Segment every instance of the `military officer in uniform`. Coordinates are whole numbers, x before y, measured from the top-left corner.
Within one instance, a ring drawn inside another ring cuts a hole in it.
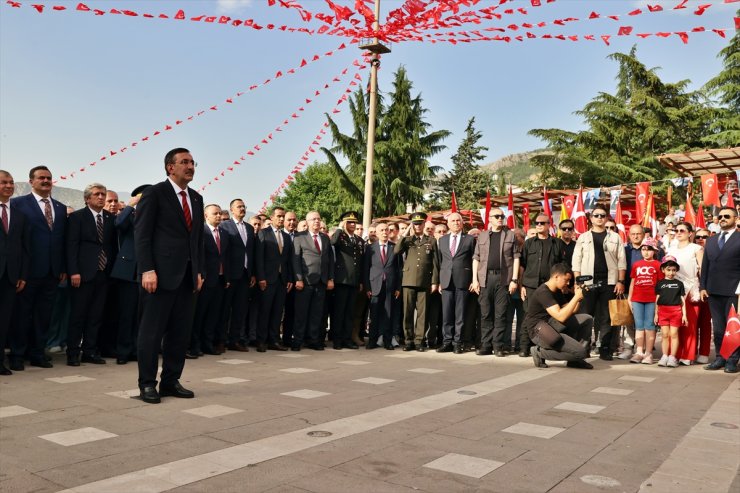
[[[406,342],[403,351],[410,351],[415,349],[422,352],[428,348],[423,344],[426,321],[426,310],[428,295],[436,291],[439,277],[439,269],[437,257],[437,244],[434,238],[424,234],[424,227],[427,217],[425,213],[417,212],[411,215],[412,226],[407,228],[400,240],[394,247],[394,254],[399,255],[406,254],[406,259],[403,267],[402,284],[404,315],[403,319]]]
[[[331,317],[334,349],[358,349],[358,345],[352,339],[353,322],[357,293],[362,291],[361,279],[362,269],[362,262],[365,246],[364,241],[355,232],[359,220],[358,213],[350,211],[341,215],[339,225],[331,236],[331,243],[334,249],[335,258],[334,289],[333,311]]]

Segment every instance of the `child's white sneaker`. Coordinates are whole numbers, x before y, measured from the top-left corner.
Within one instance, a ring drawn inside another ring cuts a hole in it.
[[[667,366],[668,360],[669,359],[668,355],[663,354],[661,357],[657,364],[659,364],[657,365],[663,367]]]
[[[638,352],[634,354],[630,360],[631,363],[635,363],[637,364],[641,363],[643,359],[645,356],[643,353],[639,352]]]
[[[654,363],[652,355],[652,353],[646,353],[642,359],[641,363],[643,364],[647,364],[649,365]]]
[[[678,360],[673,356],[669,356],[667,362],[667,366],[670,367],[674,368],[679,366]]]

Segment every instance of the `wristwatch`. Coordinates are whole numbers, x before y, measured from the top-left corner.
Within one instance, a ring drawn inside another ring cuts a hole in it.
[[[512,279],[511,282],[516,283],[518,283],[518,279]]]

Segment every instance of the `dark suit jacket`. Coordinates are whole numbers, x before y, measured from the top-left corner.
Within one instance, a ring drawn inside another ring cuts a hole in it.
[[[31,255],[32,261],[28,278],[42,278],[49,275],[57,277],[66,272],[65,243],[65,235],[67,220],[66,206],[58,201],[52,198],[51,202],[54,212],[53,229],[49,228],[44,215],[39,207],[33,194],[24,195],[11,200],[11,206],[25,215],[30,229]]]
[[[137,274],[134,235],[135,208],[127,205],[115,218],[114,223],[118,233],[118,253],[110,277],[131,282],[137,282]]]
[[[384,282],[387,289],[387,296],[401,289],[401,280],[399,260],[401,256],[394,253],[394,243],[389,241],[386,248],[386,263],[383,265],[380,252],[380,242],[376,241],[367,247],[365,252],[363,266],[363,282],[365,291],[370,290],[376,296],[380,294]],[[382,279],[385,273],[385,281]]]
[[[187,229],[181,203],[169,179],[145,189],[137,206],[135,226],[135,248],[139,275],[149,271],[156,271],[158,282],[158,289],[174,290],[182,284],[190,262],[193,286],[197,286],[197,274],[205,275],[204,262],[203,213],[204,207],[201,195],[188,187],[188,192],[191,204],[192,227],[190,233]]]
[[[82,283],[94,279],[98,271],[98,259],[101,251],[105,253],[107,259],[105,273],[109,275],[116,257],[117,247],[114,216],[106,210],[102,210],[103,220],[103,240],[99,240],[97,230],[96,220],[90,208],[86,207],[70,214],[68,220],[66,238],[67,270],[68,275],[81,275]]]
[[[329,237],[325,234],[319,232],[319,238],[321,242],[321,253],[317,251],[314,243],[312,234],[307,231],[295,234],[293,245],[293,270],[296,280],[312,285],[322,282],[326,284],[330,280],[334,280],[334,261],[333,254]]]
[[[355,235],[351,236],[342,229],[337,228],[331,238],[331,242],[334,248],[335,262],[335,274],[334,279],[335,283],[352,286],[359,286],[362,276],[362,263],[365,246],[364,241],[360,237]]]
[[[268,227],[260,230],[258,234],[258,240],[256,248],[256,275],[257,281],[265,281],[269,284],[280,282],[284,283],[293,282],[294,278],[293,271],[293,245],[289,234],[281,230],[279,232],[282,236],[283,250],[281,254],[274,231],[272,227]]]
[[[27,280],[30,267],[30,253],[31,249],[30,240],[30,231],[27,219],[21,211],[11,205],[9,227],[8,234],[0,225],[0,279],[7,273],[9,280],[12,284],[16,284],[18,280]],[[10,317],[10,314],[4,314],[0,316]]]
[[[230,246],[230,237],[221,226],[218,227],[220,238],[221,251],[219,251],[210,226],[204,223],[203,228],[204,241],[205,263],[205,276],[204,287],[212,288],[218,286],[219,280],[219,271],[222,264],[223,266],[223,273],[225,282],[230,282],[229,273],[229,267],[228,263],[230,259],[229,252]]]
[[[520,251],[517,245],[513,231],[503,227],[500,245],[500,253],[502,261],[505,265],[507,269],[505,283],[507,286],[513,278],[514,273],[513,268],[514,259],[520,258]],[[479,261],[478,270],[478,280],[481,287],[485,287],[487,277],[489,252],[491,231],[485,231],[480,234],[477,242],[473,259]]]
[[[461,233],[458,240],[455,256],[453,257],[450,250],[451,244],[451,234],[444,235],[438,241],[438,247],[437,252],[439,264],[439,278],[441,289],[448,289],[452,281],[457,289],[468,289],[472,281],[472,260],[475,249],[475,238],[465,233]]]
[[[228,233],[230,246],[229,273],[229,278],[233,281],[239,280],[245,275],[244,270],[245,256],[247,261],[247,277],[255,276],[255,255],[257,238],[255,234],[254,229],[249,223],[245,222],[247,238],[247,244],[245,246],[237,229],[236,223],[231,219],[221,223],[221,228]]]
[[[721,296],[734,296],[740,280],[740,233],[736,230],[726,242],[721,251],[718,244],[720,234],[713,236],[706,240],[705,248],[701,267],[700,288],[707,290],[710,295]]]

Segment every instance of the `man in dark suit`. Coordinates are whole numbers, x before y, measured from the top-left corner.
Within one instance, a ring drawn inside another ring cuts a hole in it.
[[[136,208],[143,192],[152,185],[142,185],[131,191],[131,198],[128,203],[115,218],[115,224],[118,234],[118,253],[111,274],[111,278],[116,279],[119,308],[120,313],[116,345],[116,362],[120,365],[137,360],[136,345],[140,315],[139,287],[135,248],[135,237],[134,226],[136,214]]]
[[[221,226],[221,208],[214,203],[206,206],[204,210],[205,222],[203,226],[205,269],[205,280],[198,297],[189,351],[185,354],[187,359],[196,359],[207,350],[209,354],[214,352],[214,341],[221,335],[217,333],[223,320],[223,303],[230,288],[229,276],[229,235]]]
[[[100,356],[97,345],[98,333],[102,325],[109,275],[116,255],[117,247],[114,218],[113,214],[104,209],[106,194],[106,189],[102,184],[94,183],[87,186],[83,192],[86,207],[70,214],[68,220],[66,238],[67,269],[71,288],[71,316],[67,341],[67,366],[80,366],[80,361],[95,364],[105,364],[105,360]],[[80,349],[83,355],[80,359]]]
[[[724,368],[725,373],[736,373],[738,361],[740,357],[740,348],[736,349],[727,360],[719,354],[727,325],[727,320],[731,305],[738,298],[737,291],[740,281],[740,232],[736,231],[737,211],[731,207],[723,207],[719,212],[721,233],[711,237],[706,241],[701,270],[700,284],[702,301],[708,299],[712,320],[716,357],[712,363],[704,367],[707,370],[718,370]]]
[[[341,215],[339,226],[332,235],[331,240],[335,256],[335,271],[334,278],[335,284],[333,306],[333,311],[331,317],[334,349],[341,349],[345,347],[351,349],[358,349],[358,345],[352,340],[353,322],[357,293],[362,290],[362,260],[365,246],[363,239],[354,234],[359,220],[356,212],[351,211]]]
[[[11,207],[26,217],[30,229],[31,265],[25,288],[18,295],[18,322],[9,335],[11,370],[24,370],[23,358],[28,358],[32,366],[50,368],[54,366],[47,360],[44,352],[57,285],[66,279],[65,250],[65,235],[67,220],[67,210],[65,205],[51,198],[52,184],[52,174],[46,166],[38,166],[30,169],[29,176],[32,190],[30,194],[12,199]]]
[[[518,281],[516,276],[519,271],[520,251],[513,231],[504,227],[505,215],[500,208],[492,208],[489,217],[489,231],[479,234],[473,259],[473,275],[472,288],[479,296],[482,320],[481,329],[481,347],[475,353],[482,356],[494,354],[500,357],[506,356],[502,348],[507,343],[504,339],[506,314],[511,294],[518,288]]]
[[[185,355],[192,325],[195,294],[202,286],[204,273],[203,198],[188,186],[194,175],[196,164],[188,149],[176,148],[167,153],[164,160],[167,179],[150,187],[144,192],[138,205],[135,226],[135,248],[142,286],[142,314],[138,337],[139,386],[142,400],[148,403],[160,403],[160,396],[192,398],[195,393],[184,388],[179,381],[184,365]],[[158,354],[161,348],[162,355],[162,370],[159,393],[156,388],[157,380]]]
[[[232,219],[222,223],[222,228],[228,233],[230,246],[229,261],[229,277],[231,286],[227,293],[224,309],[225,315],[222,323],[219,341],[214,348],[216,354],[222,353],[225,346],[234,351],[248,352],[246,328],[249,302],[249,290],[256,282],[254,271],[254,259],[256,243],[255,229],[245,220],[246,208],[244,201],[238,198],[231,201],[230,208]]]
[[[293,288],[286,293],[285,304],[282,325],[282,344],[286,347],[290,347],[292,342],[293,329],[294,325],[295,299],[296,290]],[[290,236],[291,248],[293,243],[294,238],[297,233],[296,229],[298,222],[296,213],[292,211],[287,211],[285,215],[283,231]],[[292,257],[291,262],[292,265]]]
[[[400,298],[401,291],[401,281],[398,257],[394,252],[394,244],[388,240],[388,223],[383,222],[376,224],[376,233],[378,240],[367,247],[364,257],[363,268],[363,285],[370,300],[370,329],[366,349],[373,349],[379,347],[378,342],[379,337],[382,336],[384,349],[393,350],[392,340],[393,334],[393,300]]]
[[[426,322],[427,295],[436,291],[439,277],[439,268],[437,254],[437,244],[434,238],[424,234],[424,224],[427,218],[426,213],[416,212],[411,215],[412,226],[407,228],[394,248],[394,253],[400,257],[406,253],[406,258],[403,264],[403,274],[402,279],[405,340],[404,351],[416,350],[422,352],[428,348],[423,344]]]
[[[306,341],[306,347],[316,350],[324,350],[323,342],[325,335],[320,332],[326,290],[332,290],[334,286],[334,260],[330,240],[328,236],[320,232],[321,222],[320,214],[315,210],[307,214],[306,219],[308,226],[308,230],[296,235],[294,241],[293,268],[295,279],[296,298],[295,317],[295,325],[291,350],[298,352]]]
[[[6,170],[0,170],[0,314],[0,368],[0,375],[11,375],[12,371],[4,366],[5,349],[10,322],[17,293],[24,289],[30,266],[30,237],[26,218],[23,214],[11,209],[10,199],[15,190],[13,177]]]
[[[268,349],[282,351],[288,350],[285,346],[281,344],[279,331],[285,305],[286,295],[293,289],[293,248],[290,235],[282,230],[286,213],[282,207],[275,207],[270,217],[271,224],[259,230],[256,252],[256,268],[258,285],[261,292],[258,322],[257,339],[257,352],[264,352]]]
[[[462,231],[462,216],[457,212],[449,214],[447,221],[450,233],[441,237],[438,241],[437,255],[439,266],[439,288],[442,300],[443,332],[443,343],[436,352],[448,352],[455,351],[458,355],[462,350],[462,342],[461,337],[465,321],[466,303],[472,280],[472,261],[475,248],[475,239]]]

